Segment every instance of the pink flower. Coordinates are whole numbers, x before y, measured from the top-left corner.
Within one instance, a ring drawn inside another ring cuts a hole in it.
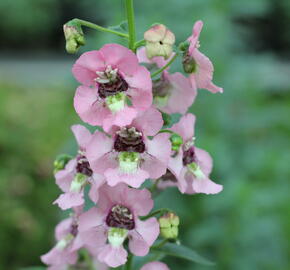
[[[54,201],[54,204],[58,204],[63,210],[83,205],[84,204],[83,191],[86,184],[91,184],[91,189],[89,195],[98,193],[98,188],[104,183],[104,179],[101,175],[94,174],[86,157],[86,148],[88,144],[92,137],[91,133],[84,127],[80,125],[75,125],[71,128],[74,134],[78,144],[79,150],[77,156],[73,159],[69,161],[63,170],[59,171],[55,174],[56,182],[57,184],[64,193],[59,196],[57,200]],[[97,198],[95,195],[92,197]]]
[[[212,159],[209,154],[205,151],[196,147],[194,144],[194,132],[195,116],[191,114],[187,114],[182,117],[178,123],[173,125],[171,129],[174,132],[180,135],[183,139],[183,143],[178,153],[173,153],[169,163],[168,167],[171,173],[171,176],[175,176],[177,183],[175,183],[183,194],[185,192],[190,194],[195,193],[199,193],[212,194],[219,193],[223,188],[222,186],[215,183],[209,179],[209,175],[212,170]]]
[[[50,270],[60,270],[65,269],[66,265],[72,265],[76,263],[78,258],[77,252],[82,246],[83,248],[83,243],[79,236],[78,229],[78,217],[80,213],[79,208],[72,218],[69,218],[64,220],[57,225],[55,231],[55,235],[57,243],[49,252],[41,256],[42,262],[50,266]]]
[[[163,112],[170,114],[175,113],[179,113],[184,114],[194,101],[197,93],[196,87],[191,85],[190,81],[185,76],[178,72],[170,74],[167,68],[162,74],[160,78],[153,81],[153,88],[154,104]],[[170,60],[166,61],[163,57],[153,57],[152,59],[148,59],[145,52],[145,48],[144,47],[138,50],[137,55],[139,62],[155,65],[160,68],[166,64]]]
[[[165,173],[170,156],[171,146],[169,139],[169,135],[164,133],[156,134],[162,128],[163,122],[161,114],[156,109],[152,108],[144,112],[139,114],[133,121],[131,125],[120,127],[115,126],[109,131],[110,137],[105,134],[98,131],[95,132],[91,141],[87,148],[87,157],[91,165],[92,170],[96,173],[105,175],[107,182],[110,186],[114,186],[119,183],[123,182],[133,187],[138,188],[148,178],[157,179]],[[155,136],[150,140],[148,136]]]
[[[140,270],[169,270],[168,266],[165,264],[161,262],[154,261],[154,262],[147,263],[147,264],[143,266]]]
[[[107,129],[114,125],[126,125],[130,124],[137,114],[138,111],[142,111],[148,109],[152,103],[152,85],[150,73],[145,67],[139,65],[136,55],[128,49],[118,44],[107,44],[99,50],[91,51],[84,53],[76,62],[72,70],[75,77],[83,85],[78,87],[74,100],[74,105],[77,112],[83,121],[93,125],[101,125]],[[129,105],[128,100],[133,104]]]
[[[189,49],[185,52],[183,62],[184,68],[187,73],[190,73],[189,78],[193,86],[195,86],[198,88],[203,88],[208,90],[213,93],[221,92],[222,94],[223,89],[217,86],[212,82],[214,69],[213,65],[209,59],[203,54],[198,50],[199,46],[199,37],[201,30],[203,26],[203,21],[197,21],[194,25],[192,35],[188,38],[189,44]]]
[[[84,213],[80,216],[80,222],[79,229],[81,237],[85,244],[95,251],[98,260],[106,264],[111,267],[117,267],[125,263],[127,259],[127,252],[123,246],[123,242],[128,238],[130,251],[135,255],[140,256],[145,256],[149,251],[150,246],[154,243],[159,234],[159,225],[156,218],[150,218],[145,221],[141,221],[138,217],[147,215],[153,207],[153,201],[150,192],[145,189],[139,190],[130,188],[124,184],[119,184],[114,187],[105,185],[100,188],[100,198],[98,203],[98,207],[91,208],[88,212]]]

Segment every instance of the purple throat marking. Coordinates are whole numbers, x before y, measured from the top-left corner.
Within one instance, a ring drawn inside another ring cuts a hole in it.
[[[115,139],[114,145],[114,149],[119,152],[134,152],[143,153],[145,150],[145,144],[144,144],[141,132],[140,132],[133,127],[131,128],[124,128],[117,132],[117,135]]]
[[[88,161],[84,155],[78,155],[77,158],[77,164],[76,169],[77,173],[80,173],[85,175],[89,177],[92,176],[93,172]]]
[[[104,99],[106,97],[114,95],[118,93],[127,91],[129,86],[128,87],[128,83],[118,74],[116,80],[112,82],[106,83],[99,83],[98,92],[100,97]]]
[[[192,145],[189,149],[183,152],[183,165],[185,166],[194,162],[197,163],[197,158],[195,152],[195,147],[193,146]]]
[[[116,205],[112,207],[106,219],[106,223],[109,227],[120,228],[128,230],[133,230],[135,227],[135,223],[133,215],[130,210],[126,207],[121,205]]]

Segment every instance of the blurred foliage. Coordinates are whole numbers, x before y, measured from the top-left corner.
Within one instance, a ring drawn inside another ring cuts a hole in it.
[[[216,69],[214,80],[216,84],[224,87],[226,93],[213,95],[201,89],[191,111],[197,115],[196,131],[197,145],[209,151],[214,159],[214,171],[212,177],[215,181],[224,185],[224,192],[214,196],[198,195],[192,196],[182,195],[173,189],[167,190],[158,198],[156,207],[169,207],[178,212],[181,218],[181,241],[217,263],[216,269],[230,269],[241,270],[248,269],[285,270],[290,268],[289,259],[290,213],[289,194],[290,128],[289,124],[290,106],[290,81],[289,42],[290,5],[288,0],[273,1],[267,0],[194,0],[136,1],[138,36],[142,39],[142,34],[153,22],[163,22],[175,33],[178,41],[184,41],[191,32],[194,21],[202,19],[205,23],[201,38],[201,50],[212,59]],[[70,82],[59,89],[49,89],[44,85],[35,90],[14,80],[1,82],[0,89],[0,185],[0,227],[0,269],[8,269],[39,264],[38,256],[48,250],[53,242],[53,227],[56,223],[60,212],[51,203],[59,193],[51,174],[51,162],[56,154],[72,147],[66,141],[74,142],[68,126],[79,121],[72,108],[73,87]],[[125,19],[121,1],[112,0],[102,1],[51,1],[43,0],[16,1],[1,0],[0,11],[8,10],[0,28],[13,44],[20,44],[25,36],[21,29],[29,29],[31,38],[46,35],[57,38],[61,32],[60,24],[73,17],[79,17],[108,25],[114,25]],[[103,43],[121,41],[116,37],[87,30],[89,37],[85,50],[101,47]],[[171,269],[198,270],[211,269],[172,258],[167,258]],[[39,9],[45,15],[32,16]],[[172,69],[181,68],[177,62]],[[22,9],[28,10],[24,15]]]

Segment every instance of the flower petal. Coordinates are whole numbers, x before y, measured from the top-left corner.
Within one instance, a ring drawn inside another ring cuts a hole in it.
[[[100,49],[100,53],[101,53],[105,61],[106,66],[110,65],[114,68],[118,68],[119,71],[127,76],[131,76],[134,75],[139,66],[137,57],[136,56],[132,51],[125,47],[118,44],[106,44]]]
[[[103,224],[103,222],[105,214],[99,209],[95,207],[94,207],[80,215],[79,219],[79,223],[78,230],[81,232],[86,231],[99,226]],[[99,228],[100,230],[102,229],[100,228]]]
[[[86,146],[90,140],[92,136],[92,135],[88,129],[81,125],[73,125],[71,128],[72,132],[73,132],[77,142],[79,146],[82,150],[85,150]]]
[[[98,255],[98,260],[107,264],[108,266],[113,267],[117,267],[126,263],[127,259],[127,252],[124,248],[123,246],[115,247],[110,246],[112,245],[107,244],[100,252]]]
[[[137,171],[133,173],[127,173],[121,172],[119,168],[115,167],[116,168],[110,168],[105,172],[105,176],[109,185],[111,186],[115,186],[119,183],[125,183],[135,188],[139,188],[141,185],[149,176],[148,172],[145,171],[141,169],[137,169]]]
[[[195,48],[192,55],[196,62],[198,66],[196,72],[190,75],[190,79],[195,81],[196,83],[197,88],[201,88],[206,89],[213,93],[217,93],[218,92],[222,93],[223,89],[217,86],[212,83],[213,75],[214,68],[212,63],[209,59],[208,57],[207,57],[196,49]]]
[[[142,131],[145,135],[146,136],[154,136],[161,129],[163,125],[163,121],[161,113],[156,109],[152,107],[142,113],[138,113],[140,114],[133,120],[132,125],[132,126],[136,127],[139,131]]]
[[[117,165],[116,161],[113,160],[110,153],[112,151],[113,147],[113,140],[100,131],[96,131],[93,135],[91,140],[88,146],[87,145],[86,155],[91,167],[94,172],[102,174],[103,173],[109,168],[113,166],[113,167]]]
[[[97,203],[99,198],[99,190],[101,186],[105,183],[105,178],[101,175],[94,173],[92,177],[90,190],[88,196],[89,194],[89,198],[95,203]]]
[[[136,117],[137,113],[137,111],[133,108],[126,106],[125,108],[115,113],[111,113],[107,115],[103,122],[103,127],[106,132],[110,132],[109,131],[113,125],[120,126],[125,126],[131,124],[132,120]]]
[[[69,192],[71,183],[73,181],[75,174],[75,168],[77,163],[76,159],[73,159],[68,162],[63,170],[58,171],[55,175],[56,183],[60,188],[63,192]]]
[[[223,186],[215,183],[208,178],[198,179],[199,178],[194,178],[192,184],[193,189],[196,193],[215,194],[216,194],[222,191],[223,190]]]
[[[142,237],[149,247],[154,243],[158,236],[160,232],[159,228],[159,224],[156,218],[153,217],[146,220],[147,221],[136,220],[136,225],[135,229],[140,236]]]
[[[72,223],[72,218],[68,218],[62,221],[56,226],[55,230],[55,234],[56,238],[58,241],[60,240],[67,235],[70,231]]]
[[[183,138],[185,142],[192,139],[194,135],[194,131],[195,119],[196,119],[194,115],[189,113],[188,113],[181,118],[178,123],[175,124],[169,129],[178,134]]]
[[[192,86],[190,82],[185,76],[180,73],[176,72],[177,73],[171,74],[165,73],[166,78],[169,80],[170,86],[169,92],[170,92],[167,105],[164,107],[160,107],[161,110],[169,114],[176,113],[185,114],[188,109],[193,103],[197,94],[197,92],[196,88]]]
[[[79,86],[76,91],[74,99],[74,106],[76,111],[80,117],[83,121],[90,124],[91,125],[102,125],[103,123],[103,119],[104,119],[111,113],[108,108],[104,105],[104,101],[101,99],[99,97],[97,88],[92,88],[84,86]]]
[[[154,262],[150,262],[144,265],[140,270],[169,270],[168,266],[165,264],[161,262],[155,261]]]
[[[199,39],[200,33],[203,27],[203,22],[200,20],[196,22],[193,27],[192,34],[192,35],[188,40],[190,43],[189,49],[189,53],[192,54],[193,50],[197,47],[197,43]]]
[[[84,85],[88,86],[92,86],[96,84],[94,80],[97,76],[96,71],[104,70],[105,69],[105,65],[104,61],[103,56],[99,51],[94,50],[94,51],[85,52],[85,53],[81,55],[74,65],[72,69],[72,71],[75,77],[78,81]]]
[[[148,155],[144,155],[144,161],[141,165],[141,169],[145,170],[149,173],[150,177],[150,178],[154,179],[158,178],[164,174],[165,174],[169,160],[171,152],[171,144],[169,140],[169,134],[163,133],[161,133],[157,135],[151,140],[147,140],[146,142],[146,146]]]
[[[57,204],[62,210],[65,210],[85,204],[84,203],[83,192],[66,192],[68,193],[61,194],[53,203],[53,204]]]

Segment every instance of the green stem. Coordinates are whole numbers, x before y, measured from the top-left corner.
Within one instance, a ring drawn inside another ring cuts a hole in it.
[[[174,132],[170,130],[164,129],[161,130],[157,133],[168,133],[173,134]]]
[[[129,253],[127,261],[123,268],[123,270],[132,270],[133,256],[131,253]]]
[[[129,37],[129,35],[125,33],[120,32],[107,28],[103,27],[98,25],[84,20],[78,19],[77,18],[72,20],[79,24],[83,26],[104,32],[106,32],[114,34],[128,39]]]
[[[161,68],[155,72],[151,74],[151,76],[152,78],[156,76],[162,72],[166,69],[174,62],[178,55],[176,52],[175,54],[168,63]]]
[[[87,251],[85,251],[83,255],[84,257],[85,262],[88,268],[88,270],[95,270],[95,268],[91,257]]]
[[[141,217],[140,219],[142,220],[146,220],[151,217],[158,215],[162,215],[168,212],[172,212],[170,209],[166,208],[163,208],[159,209],[155,211],[152,212],[146,216]]]
[[[133,51],[135,51],[135,45],[136,35],[135,26],[134,9],[133,0],[126,0],[126,9],[128,25],[129,33],[129,48]]]
[[[138,41],[137,41],[134,46],[134,49],[135,51],[140,47],[145,45],[145,40],[143,39]]]

